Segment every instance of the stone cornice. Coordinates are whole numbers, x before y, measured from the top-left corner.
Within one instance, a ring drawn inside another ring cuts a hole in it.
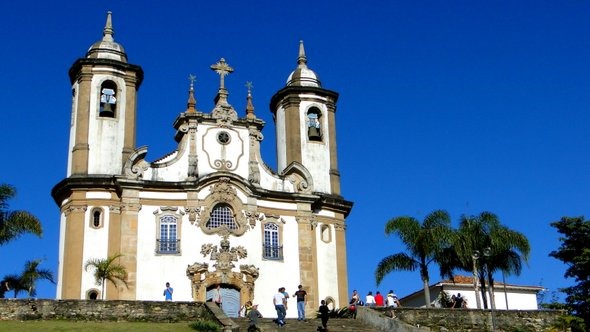
[[[79,58],[70,68],[69,73],[70,80],[72,85],[78,78],[78,74],[80,73],[82,66],[88,66],[103,65],[119,69],[125,71],[131,71],[136,73],[136,85],[138,89],[141,84],[144,76],[143,70],[140,66],[126,63],[115,60],[109,59],[83,58]]]

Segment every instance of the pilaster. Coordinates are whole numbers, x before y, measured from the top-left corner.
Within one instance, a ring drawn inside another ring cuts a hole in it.
[[[82,202],[77,202],[73,199],[72,202],[65,205],[62,209],[66,219],[65,226],[65,230],[64,253],[62,263],[63,270],[62,277],[62,290],[61,299],[79,299],[81,295],[81,285],[83,265],[84,232],[85,224],[85,214],[88,206]]]

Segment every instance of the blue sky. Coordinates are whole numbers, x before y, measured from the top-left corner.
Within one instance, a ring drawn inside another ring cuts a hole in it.
[[[421,219],[436,208],[449,211],[456,227],[460,215],[496,212],[503,224],[526,235],[532,246],[531,257],[520,276],[507,276],[507,283],[542,286],[552,290],[572,284],[563,277],[566,266],[547,255],[559,247],[558,233],[548,225],[563,216],[590,216],[590,141],[586,132],[590,121],[590,1],[368,1],[303,1],[292,2],[276,1],[232,1],[203,3],[199,1],[63,1],[41,2],[14,1],[0,4],[3,14],[3,46],[0,59],[2,113],[0,182],[15,185],[19,195],[9,203],[12,210],[25,209],[41,218],[45,233],[42,240],[28,235],[0,248],[3,259],[0,276],[20,272],[26,259],[45,258],[43,266],[57,272],[59,209],[50,196],[51,188],[65,177],[71,104],[68,69],[76,59],[84,56],[89,46],[101,38],[107,10],[112,10],[116,41],[125,47],[130,63],[142,66],[146,77],[139,91],[137,146],[148,145],[148,161],[156,159],[175,149],[173,121],[186,107],[189,74],[196,74],[197,109],[211,111],[219,77],[208,68],[222,57],[236,70],[226,80],[230,103],[238,110],[245,109],[246,81],[252,81],[256,116],[266,121],[261,151],[266,162],[275,169],[275,128],[268,106],[271,96],[283,87],[290,72],[295,68],[299,39],[305,42],[309,67],[317,72],[325,88],[340,92],[337,114],[338,151],[343,197],[356,203],[347,221],[349,288],[361,292],[395,290],[401,297],[422,288],[418,272],[392,273],[377,288],[373,275],[378,261],[390,254],[405,250],[398,238],[384,236],[384,225],[391,217],[409,215]],[[41,281],[38,297],[54,298],[55,286]],[[440,280],[435,266],[431,270],[432,282]]]

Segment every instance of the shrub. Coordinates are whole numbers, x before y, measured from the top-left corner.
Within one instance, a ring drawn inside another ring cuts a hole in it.
[[[199,320],[190,324],[189,323],[189,327],[194,330],[204,332],[217,332],[221,331],[221,326],[217,323],[213,321],[207,320]]]

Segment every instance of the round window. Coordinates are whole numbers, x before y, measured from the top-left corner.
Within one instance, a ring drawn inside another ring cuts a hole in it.
[[[230,141],[230,136],[227,132],[223,131],[219,133],[217,137],[218,142],[225,145],[226,143],[227,145]]]

